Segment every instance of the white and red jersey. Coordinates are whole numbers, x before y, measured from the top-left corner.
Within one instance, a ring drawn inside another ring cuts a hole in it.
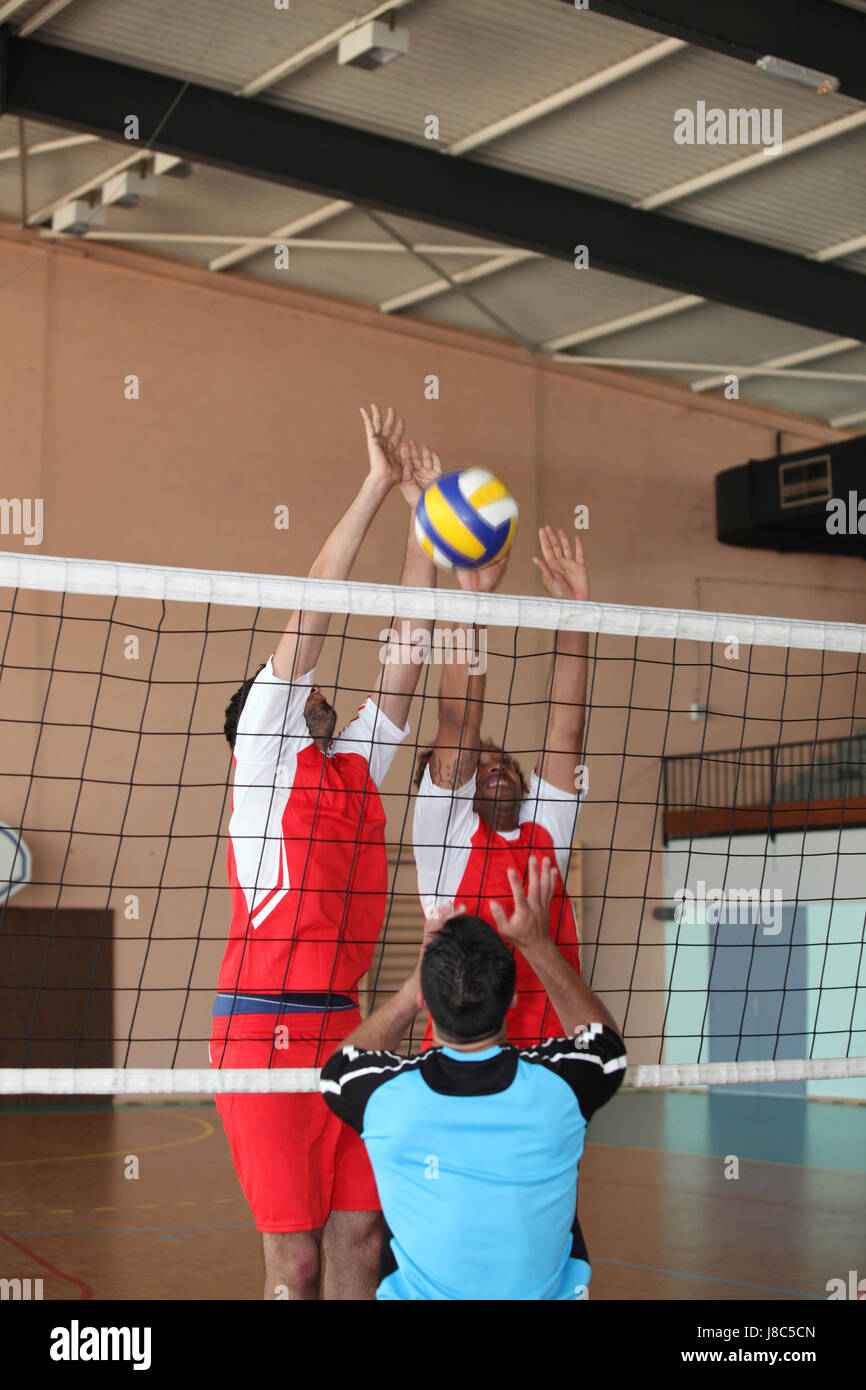
[[[398,729],[369,697],[324,754],[311,739],[303,714],[313,683],[313,670],[289,683],[276,676],[270,659],[251,687],[239,719],[234,750],[234,782],[229,834],[228,868],[233,914],[218,985],[221,996],[245,996],[246,1012],[257,994],[264,996],[337,992],[355,998],[358,981],[369,967],[384,916],[387,885],[384,809],[377,789],[409,727]]]
[[[476,777],[454,791],[436,786],[427,767],[415,803],[413,834],[419,893],[425,914],[458,901],[468,912],[496,926],[489,904],[496,900],[509,912],[513,899],[506,871],[514,867],[525,886],[530,853],[542,864],[548,858],[555,867],[555,889],[549,912],[550,934],[567,961],[580,973],[580,958],[575,917],[565,886],[572,841],[582,795],[563,792],[532,773],[529,795],[520,807],[518,827],[513,830],[494,831],[475,812]],[[538,978],[518,950],[516,959],[518,1005],[507,1014],[508,1041],[525,1047],[547,1037],[563,1035],[562,1027]]]

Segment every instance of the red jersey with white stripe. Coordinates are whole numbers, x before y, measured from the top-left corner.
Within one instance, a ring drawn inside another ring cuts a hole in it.
[[[547,859],[555,866],[555,887],[549,913],[549,933],[570,965],[580,974],[580,958],[575,915],[564,885],[581,795],[564,793],[532,773],[529,795],[520,808],[518,828],[507,831],[494,831],[473,811],[476,777],[456,791],[437,787],[426,768],[416,801],[413,831],[420,900],[425,914],[458,901],[467,911],[496,926],[489,904],[496,900],[508,911],[513,899],[506,871],[514,867],[525,886],[530,854],[541,864]],[[517,1004],[506,1017],[509,1041],[520,1048],[565,1033],[541,983],[519,951],[515,951]],[[433,1037],[429,1025],[425,1041]]]
[[[324,754],[311,739],[303,713],[314,680],[312,671],[290,683],[277,678],[270,659],[254,682],[240,716],[234,750],[234,787],[229,833],[228,869],[233,911],[229,938],[217,985],[221,994],[271,995],[289,992],[334,992],[356,997],[357,982],[369,967],[384,916],[387,882],[384,809],[377,789],[409,727],[399,730],[369,698]]]

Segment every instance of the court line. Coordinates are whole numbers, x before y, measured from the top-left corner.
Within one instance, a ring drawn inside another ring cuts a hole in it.
[[[0,1237],[24,1253],[30,1258],[48,1270],[54,1275],[65,1281],[75,1284],[81,1291],[82,1300],[92,1299],[95,1295],[92,1287],[82,1280],[70,1275],[65,1274],[49,1262],[19,1242],[6,1232],[0,1230]]]
[[[106,1157],[126,1156],[129,1152],[132,1140],[124,1148],[112,1151],[17,1160],[0,1160],[0,1168],[10,1166],[33,1166],[39,1164],[74,1161]],[[180,1117],[202,1126],[202,1132],[184,1139],[148,1146],[135,1146],[137,1154],[168,1150],[196,1143],[211,1136],[215,1131],[214,1125],[196,1116],[180,1115]],[[23,1111],[16,1113],[27,1114]]]
[[[606,1264],[693,1279],[697,1279],[744,1288],[787,1294],[812,1300],[824,1301],[820,1295],[800,1291],[767,1286],[702,1274],[641,1265],[619,1260],[605,1259],[594,1255],[589,1263]]]

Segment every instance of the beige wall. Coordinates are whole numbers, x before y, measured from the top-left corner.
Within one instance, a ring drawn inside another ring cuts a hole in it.
[[[521,526],[506,587],[515,592],[541,591],[530,557],[539,520],[569,526],[575,504],[591,507],[586,544],[594,598],[602,601],[866,621],[860,561],[733,550],[715,542],[713,479],[719,469],[773,453],[778,428],[786,451],[841,436],[812,422],[602,370],[542,365],[498,341],[293,291],[95,245],[59,247],[7,227],[0,231],[0,398],[4,495],[44,498],[43,553],[217,569],[302,574],[367,467],[357,406],[373,399],[405,412],[412,435],[438,447],[448,468],[472,461],[503,474],[520,502]],[[89,730],[45,729],[37,751],[34,725],[3,724],[2,819],[13,822],[27,800],[25,821],[42,882],[18,896],[16,905],[53,903],[65,857],[63,906],[113,906],[120,934],[138,938],[114,950],[120,1001],[133,1000],[148,951],[136,1037],[175,1036],[190,972],[196,994],[184,1017],[184,1037],[202,1039],[227,919],[223,843],[212,865],[225,794],[228,752],[219,730],[222,706],[245,669],[250,638],[243,630],[210,637],[193,708],[204,612],[185,606],[160,618],[158,604],[122,604],[107,627],[110,604],[78,599],[65,608],[91,620],[64,624],[61,666],[114,673],[100,688],[94,675],[37,675],[27,668],[49,666],[57,624],[46,617],[15,620],[12,646],[24,671],[3,670],[6,718],[33,718],[47,689],[59,719],[103,725],[91,736],[84,785],[79,780]],[[683,711],[668,717],[671,648],[643,641],[635,668],[633,643],[607,641],[597,664],[589,745],[591,792],[577,834],[585,847],[583,929],[588,946],[601,939],[595,981],[612,990],[626,989],[632,976],[644,897],[661,894],[657,754],[776,741],[781,713],[803,717],[785,739],[837,732],[853,705],[853,679],[841,674],[824,682],[820,725],[815,722],[820,657],[797,657],[811,682],[791,683],[782,709],[784,653],[759,654],[768,675],[752,683],[746,733],[737,717],[694,724]],[[524,633],[508,737],[530,767],[541,727],[547,636]],[[395,494],[377,520],[353,575],[362,581],[397,582],[406,525],[405,506]],[[634,994],[627,1020],[635,1035],[658,1033],[661,973],[655,923],[644,917]],[[679,712],[706,686],[707,670],[694,671],[695,645],[680,643],[672,701]],[[713,708],[741,714],[745,678],[715,651]],[[363,691],[370,683],[375,647],[352,638],[340,683]],[[402,754],[386,787],[394,836],[405,814],[411,756]],[[170,1064],[174,1048],[147,1043],[132,1051],[132,1064]],[[223,609],[210,616],[211,628],[247,628],[253,614]],[[510,677],[510,655],[492,665],[489,692],[500,699]],[[123,923],[123,897],[140,892],[141,918]],[[176,1061],[200,1065],[204,1045],[190,1040]],[[55,597],[27,595],[30,611],[56,613]],[[440,400],[425,401],[424,380],[432,372],[440,379]],[[123,657],[124,636],[141,637],[137,664]],[[139,376],[141,400],[124,400],[124,377]],[[511,634],[491,631],[491,648],[511,653]],[[274,530],[274,507],[290,510],[289,532]],[[264,633],[252,645],[255,665],[273,646]],[[133,1006],[121,1001],[116,1028],[124,1037]],[[428,738],[434,709],[428,700],[417,737]],[[633,1060],[655,1060],[653,1046],[637,1044]],[[830,657],[825,672],[848,670],[852,662]],[[9,535],[0,548],[37,552]],[[351,628],[375,640],[379,621]],[[337,706],[347,716],[357,702],[346,692]],[[43,776],[32,784],[28,774],[36,753]],[[126,836],[112,872],[124,812]],[[136,733],[145,700],[145,740]],[[125,812],[129,778],[137,787]],[[625,995],[610,995],[622,1015]]]

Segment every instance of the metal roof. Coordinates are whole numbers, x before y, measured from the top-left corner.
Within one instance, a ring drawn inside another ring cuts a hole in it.
[[[866,107],[846,95],[818,92],[774,78],[741,61],[553,0],[401,0],[365,9],[360,0],[326,0],[285,10],[250,0],[0,0],[0,20],[26,38],[236,94],[239,121],[250,99],[381,134],[457,159],[511,171],[800,256],[805,261],[832,263],[857,276],[866,273]],[[510,336],[531,349],[582,359],[610,358],[703,392],[718,389],[716,363],[804,375],[750,374],[742,380],[741,397],[866,429],[866,351],[851,340],[596,267],[580,272],[564,262],[403,216],[372,214],[338,199],[197,163],[190,178],[160,178],[157,193],[132,208],[111,207],[87,238],[114,239],[209,266],[214,274],[241,273],[365,301],[383,310]],[[108,171],[147,152],[29,119],[25,121],[28,225],[46,225],[57,206],[88,186],[98,192]],[[701,103],[724,110],[755,107],[781,113],[782,147],[773,153],[742,144],[676,143],[675,112]],[[410,53],[374,72],[337,65],[335,46],[339,31],[388,8],[410,34]],[[0,217],[22,221],[19,118],[0,116]],[[285,237],[290,245],[290,269],[277,272],[270,244]],[[425,121],[439,119],[439,141],[425,140]]]

